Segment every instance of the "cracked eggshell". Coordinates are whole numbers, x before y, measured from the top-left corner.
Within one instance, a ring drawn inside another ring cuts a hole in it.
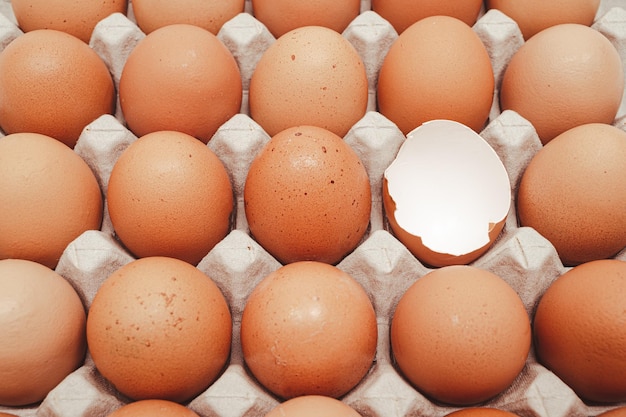
[[[410,132],[391,165],[384,171],[383,188],[383,203],[390,227],[398,239],[423,263],[437,267],[455,264],[469,264],[488,250],[502,230],[511,205],[511,191],[508,175],[504,166],[492,147],[468,126],[449,120],[435,120],[426,123]]]

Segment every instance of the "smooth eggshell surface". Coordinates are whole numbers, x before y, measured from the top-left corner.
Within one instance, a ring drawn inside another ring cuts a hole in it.
[[[398,368],[419,391],[439,402],[457,405],[471,405],[490,399],[509,387],[524,367],[531,346],[531,331],[529,317],[519,296],[503,279],[493,273],[470,266],[447,266],[430,272],[417,280],[402,296],[394,313],[391,326],[391,346]]]
[[[368,99],[368,84],[364,64],[356,50],[348,40],[332,29],[319,26],[307,26],[290,31],[279,38],[263,53],[250,79],[249,97],[250,115],[270,136],[290,127],[305,125],[319,126],[331,131],[342,138],[353,125],[365,115]]]
[[[30,404],[40,401],[68,375],[82,365],[86,351],[85,328],[86,313],[78,295],[64,278],[52,270],[35,262],[17,259],[0,260],[0,332],[4,340],[0,347],[0,405],[18,406]]]
[[[115,107],[115,93],[114,82],[104,61],[86,43],[71,35],[61,31],[40,29],[28,32],[12,41],[0,54],[0,126],[6,134],[25,132],[41,133],[55,138],[73,148],[84,127],[103,114],[112,114]]]
[[[565,382],[582,398],[588,401],[607,403],[614,403],[626,400],[626,337],[623,330],[626,307],[626,262],[612,259],[593,261],[574,267],[562,275],[549,287],[540,300],[535,313],[533,329],[536,349],[539,360]]]
[[[20,29],[26,32],[39,29],[56,29],[74,35],[85,43],[89,42],[95,26],[100,21],[113,13],[127,13],[128,0],[90,1],[62,0],[11,0],[11,6]]]
[[[354,150],[342,139],[330,131],[315,126],[301,126],[283,130],[270,140],[251,163],[245,184],[244,193],[245,211],[251,234],[265,249],[282,263],[304,260],[314,260],[335,264],[355,248],[367,231],[371,209],[371,192],[369,179],[365,168]]]
[[[426,17],[441,15],[454,17],[461,20],[468,25],[471,26],[475,23],[480,13],[483,2],[482,0],[371,0],[372,10],[378,14],[392,25],[398,33],[401,33],[414,23]]]
[[[108,415],[107,417],[199,417],[197,414],[188,408],[180,404],[171,401],[154,399],[148,399],[146,400],[134,401],[123,406]]]
[[[189,134],[207,143],[220,126],[240,111],[242,99],[242,81],[238,66],[232,54],[216,36],[207,30],[191,24],[173,24],[158,29],[145,36],[131,51],[122,70],[119,88],[120,105],[125,119],[131,131],[138,136],[161,130],[174,130]]]
[[[418,21],[405,30],[392,44],[380,68],[377,89],[377,100],[379,111],[397,125],[405,135],[426,121],[441,119],[453,120],[466,125],[478,132],[485,126],[493,100],[495,81],[490,59],[484,44],[470,26],[458,19],[447,16],[431,16]]]
[[[232,186],[226,169],[214,152],[199,140],[182,132],[161,131],[148,134],[136,140],[121,155],[114,166],[109,180],[107,195],[108,209],[116,234],[128,249],[138,257],[161,255],[178,258],[196,265],[229,231],[231,214],[234,206]]]
[[[500,90],[500,105],[503,110],[514,110],[531,123],[544,144],[568,129],[587,123],[613,123],[622,100],[624,89],[624,74],[621,57],[608,38],[599,32],[587,26],[579,24],[561,24],[545,29],[525,42],[512,57],[504,73]]]
[[[61,142],[48,136],[32,133],[14,133],[0,139],[0,223],[0,259],[13,258],[33,260],[51,268],[55,268],[66,247],[84,231],[100,229],[103,216],[103,197],[94,173],[82,158]]]
[[[333,266],[319,262],[303,261],[284,266],[264,278],[251,293],[244,308],[241,324],[241,343],[246,364],[261,384],[279,397],[291,398],[303,395],[322,395],[339,398],[350,390],[367,374],[374,358],[377,342],[377,328],[375,312],[367,293],[350,275]]]
[[[173,24],[190,24],[201,27],[216,35],[226,22],[244,11],[244,0],[178,0],[174,2],[167,0],[133,0],[132,3],[135,19],[141,30],[147,34],[161,27]]]
[[[227,302],[216,284],[207,275],[188,263],[173,258],[159,257],[149,257],[133,261],[120,268],[108,277],[100,287],[91,305],[87,321],[87,339],[90,353],[97,368],[121,393],[135,400],[152,399],[163,399],[178,402],[188,401],[208,387],[219,375],[228,359],[231,343],[232,322]]]
[[[594,260],[612,257],[626,246],[626,190],[623,185],[623,180],[626,176],[626,132],[611,125],[593,123],[579,126],[563,133],[544,146],[532,159],[522,175],[517,194],[517,209],[520,225],[534,228],[553,244],[564,264],[573,265]]]
[[[331,0],[252,0],[251,4],[255,18],[265,25],[273,35],[277,38],[294,29],[305,26],[323,26],[342,33],[346,28],[359,14],[362,0],[345,0],[341,1]]]
[[[517,415],[509,412],[493,408],[479,407],[471,407],[452,412],[445,417],[517,417]]]
[[[361,417],[358,412],[344,403],[336,399],[323,396],[310,395],[306,396],[302,396],[288,400],[280,404],[264,416],[267,417],[316,417],[320,416],[331,417]]]
[[[600,0],[554,0],[550,1],[540,0],[519,0],[515,1],[505,0],[486,0],[487,9],[498,9],[516,22],[526,40],[542,30],[558,24],[569,23],[575,23],[589,26],[593,23],[600,4]]]

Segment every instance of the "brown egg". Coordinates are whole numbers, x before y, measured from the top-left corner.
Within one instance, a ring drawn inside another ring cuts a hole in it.
[[[619,53],[607,38],[599,32],[587,26],[578,24],[560,24],[546,29],[529,39],[515,54],[510,61],[504,73],[500,93],[500,103],[502,110],[513,110],[529,121],[534,127],[541,140],[545,144],[564,131],[579,125],[589,123],[613,123],[621,102],[624,89],[624,74]]]
[[[391,346],[398,368],[411,383],[424,394],[439,402],[460,405],[468,405],[486,401],[508,388],[524,367],[531,343],[530,321],[523,304],[516,292],[503,279],[488,271],[469,266],[447,266],[430,272],[417,280],[404,294],[397,305],[391,324]]]
[[[6,413],[2,412],[0,412],[0,417],[18,417],[17,415],[13,414]]]
[[[86,350],[85,331],[85,310],[78,295],[70,284],[61,276],[49,268],[32,261],[13,259],[0,260],[0,333],[3,339],[0,351],[0,405],[9,406],[21,406],[35,403],[41,400],[68,375],[82,364]]]
[[[481,10],[483,4],[483,0],[376,0],[372,0],[371,3],[372,10],[391,23],[391,24],[398,33],[401,33],[414,23],[426,17],[441,15],[454,17],[461,20],[468,25],[471,26],[476,22]]]
[[[241,343],[245,362],[251,372],[264,387],[281,398],[291,398],[303,395],[322,395],[332,397],[340,397],[352,389],[366,374],[372,364],[376,350],[377,338],[377,323],[374,309],[367,294],[357,281],[349,275],[336,267],[320,262],[303,261],[289,264],[268,275],[251,293],[244,308],[241,324]]]
[[[622,417],[626,416],[626,406],[622,406],[624,407],[619,407],[612,410],[607,411],[598,415],[597,417]]]
[[[341,1],[329,0],[317,0],[313,1],[307,0],[252,0],[251,2],[255,18],[265,25],[272,34],[277,38],[294,29],[306,26],[323,26],[342,33],[346,28],[360,13],[361,0],[345,0]]]
[[[626,262],[615,260],[596,260],[574,267],[553,282],[541,298],[537,307],[533,327],[535,346],[539,361],[552,371],[586,401],[607,403],[626,401],[626,337],[624,333],[624,317],[626,309]]]
[[[38,262],[51,268],[55,268],[65,248],[76,238],[87,230],[96,230],[100,228],[103,214],[103,203],[102,194],[95,176],[84,160],[64,144],[50,137],[33,133],[17,133],[0,138],[0,231],[0,259],[13,258],[26,259]]]
[[[132,3],[134,16],[138,25],[143,32],[150,33],[159,28],[173,24],[190,24],[201,27],[216,35],[224,24],[238,14],[244,12],[244,0],[179,0],[174,2],[167,0],[133,0]]]
[[[466,24],[460,20],[449,16],[434,16],[425,18],[414,24],[402,33],[391,46],[382,64],[379,75],[377,90],[377,99],[379,111],[398,126],[405,135],[426,121],[437,119],[453,120],[466,125],[476,131],[480,131],[486,123],[493,99],[495,81],[489,55],[478,35]]]
[[[482,407],[473,407],[459,410],[446,415],[446,417],[517,417],[517,415],[503,410],[499,410],[494,408]]]
[[[264,52],[255,69],[251,78],[249,92],[250,116],[271,136],[287,128],[303,125],[319,126],[343,137],[354,124],[364,116],[367,108],[368,94],[367,78],[364,65],[358,53],[349,41],[334,30],[319,26],[307,26],[290,31],[279,38]]]
[[[123,394],[135,400],[156,399],[184,402],[189,400],[204,390],[219,376],[229,356],[231,340],[232,324],[228,305],[220,290],[212,280],[198,269],[183,261],[164,257],[149,257],[134,261],[122,267],[109,276],[97,291],[87,317],[87,338],[89,349],[98,370],[107,379]]]
[[[518,25],[525,39],[529,39],[530,37],[544,29],[558,24],[569,23],[575,23],[590,26],[593,22],[600,4],[600,0],[554,0],[550,1],[540,0],[521,0],[516,1],[502,0],[486,0],[486,5],[488,9],[498,9],[515,21]]]
[[[232,54],[214,34],[197,26],[188,24],[176,24],[166,26],[154,31],[141,40],[130,53],[121,74],[119,92],[121,108],[130,130],[138,136],[161,130],[172,130],[187,133],[207,143],[222,124],[239,112],[242,100],[242,82],[238,66]]]
[[[564,265],[573,265],[593,260],[612,257],[626,246],[626,190],[622,184],[626,174],[626,132],[614,126],[602,124],[587,124],[568,130],[544,146],[533,158],[523,174],[518,188],[517,209],[520,225],[534,228],[554,245]]]
[[[245,212],[251,234],[265,249],[283,264],[303,260],[314,260],[334,264],[338,262],[358,245],[367,230],[371,209],[371,193],[369,177],[357,154],[337,135],[320,127],[302,126],[284,130],[273,137],[259,153],[250,165],[244,189]]]
[[[186,407],[178,403],[170,401],[154,399],[148,399],[131,402],[110,413],[107,417],[199,417],[197,413]]]
[[[127,13],[128,0],[109,0],[105,1],[95,0],[86,1],[64,0],[11,0],[11,6],[19,27],[25,32],[40,29],[53,29],[65,32],[75,36],[87,43],[89,42],[94,28],[98,22],[114,13]]]
[[[267,417],[316,417],[320,416],[331,417],[361,417],[357,411],[341,401],[331,397],[312,395],[306,395],[287,400],[281,403],[264,416]]]
[[[134,141],[118,159],[112,170],[107,191],[108,209],[115,232],[125,246],[136,256],[143,257],[160,255],[178,258],[196,265],[230,230],[230,217],[234,207],[232,186],[225,167],[213,151],[200,141],[184,133],[171,131],[161,131],[148,134]]]
[[[54,137],[73,148],[85,126],[104,114],[113,113],[115,105],[115,93],[113,81],[104,61],[85,43],[73,36],[61,31],[41,29],[29,32],[13,40],[0,54],[0,127],[5,133],[34,132]]]

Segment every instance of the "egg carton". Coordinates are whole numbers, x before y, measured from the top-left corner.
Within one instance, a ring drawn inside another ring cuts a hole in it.
[[[342,34],[355,46],[365,63],[370,91],[367,113],[350,130],[344,139],[357,152],[367,169],[372,189],[372,208],[369,228],[360,245],[336,265],[360,282],[369,295],[377,314],[378,342],[375,360],[363,380],[341,400],[366,417],[444,416],[461,408],[433,402],[410,385],[397,369],[390,347],[390,322],[399,299],[414,281],[432,270],[421,263],[393,235],[385,218],[381,192],[383,173],[406,138],[396,126],[375,109],[377,74],[386,52],[398,35],[391,25],[370,9],[368,1],[363,1],[361,13]],[[205,391],[185,405],[203,417],[262,417],[281,401],[257,383],[245,366],[239,336],[242,313],[248,296],[261,279],[282,266],[250,236],[243,205],[243,189],[249,165],[270,137],[249,115],[245,91],[241,112],[222,125],[208,144],[226,166],[237,199],[231,232],[203,258],[198,267],[216,282],[229,304],[233,320],[233,335],[230,359],[221,376]],[[540,297],[554,280],[569,269],[562,264],[553,246],[532,228],[518,226],[515,211],[515,189],[526,166],[542,145],[532,125],[513,111],[500,112],[496,91],[488,123],[481,134],[501,158],[509,175],[513,201],[503,230],[493,246],[471,265],[493,272],[507,281],[519,294],[529,315],[533,314]],[[603,405],[586,403],[555,375],[539,363],[531,351],[523,370],[506,391],[481,405],[506,410],[525,417],[595,416],[603,412],[626,404]],[[88,353],[84,364],[61,382],[41,403],[24,407],[0,407],[4,411],[23,417],[81,417],[104,416],[131,401],[101,377]],[[105,214],[101,230],[86,231],[65,249],[56,270],[73,285],[88,309],[101,283],[114,271],[134,259],[116,240],[105,202]],[[115,161],[136,136],[126,128],[120,111],[113,115],[103,115],[85,128],[74,149],[92,168],[104,193]],[[275,39],[254,17],[248,0],[245,12],[228,21],[218,35],[237,60],[246,92],[256,63],[264,51]],[[126,57],[144,35],[134,22],[131,8],[127,15],[115,14],[99,22],[89,45],[106,61],[117,86]],[[524,42],[516,23],[496,10],[482,12],[473,28],[483,41],[491,58],[497,85],[510,58]],[[626,8],[618,7],[623,1],[603,0],[593,27],[608,37],[626,62]],[[0,1],[0,50],[21,34],[7,1]],[[626,106],[623,101],[614,125],[626,128]],[[615,257],[626,261],[626,249]]]

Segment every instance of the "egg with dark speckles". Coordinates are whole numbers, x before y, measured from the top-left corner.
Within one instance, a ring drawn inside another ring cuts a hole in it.
[[[251,164],[244,189],[245,212],[251,234],[267,251],[284,264],[296,261],[311,260],[335,264],[355,248],[360,242],[368,227],[371,208],[371,193],[369,177],[364,166],[355,151],[337,135],[323,128],[311,126],[301,126],[284,130],[273,136]]]
[[[109,276],[99,288],[89,310],[87,321],[87,339],[88,347],[98,371],[121,393],[134,400],[159,399],[181,402],[188,401],[206,389],[220,374],[229,356],[231,343],[232,323],[228,305],[218,286],[204,273],[190,264],[174,258],[160,257],[147,257],[126,264]]]

